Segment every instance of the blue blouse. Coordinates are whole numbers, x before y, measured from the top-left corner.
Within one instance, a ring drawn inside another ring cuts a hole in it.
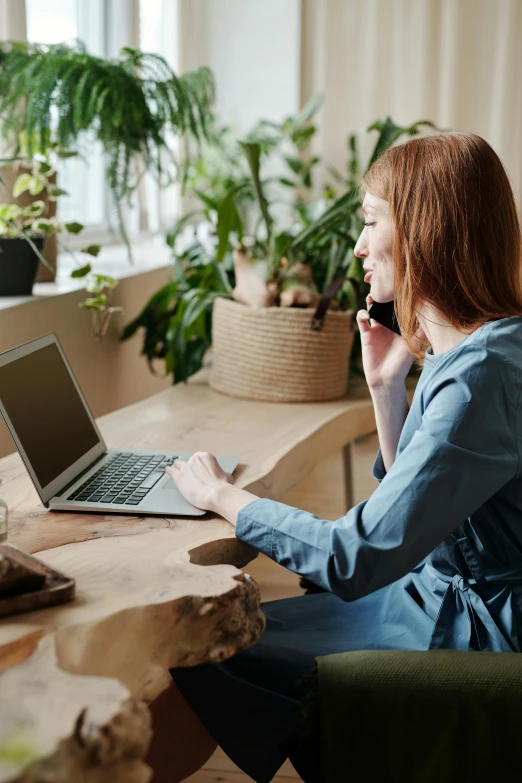
[[[383,612],[368,612],[368,646],[374,646],[379,633],[384,633],[391,600],[405,625],[417,618],[420,606],[431,633],[419,632],[418,649],[448,648],[505,651],[520,651],[522,647],[522,479],[520,461],[522,435],[519,403],[522,381],[522,317],[513,317],[487,322],[453,348],[435,356],[429,350],[399,442],[395,462],[387,474],[379,451],[372,474],[380,483],[372,496],[353,507],[341,518],[332,522],[273,500],[256,499],[238,514],[236,535],[287,568],[306,577],[347,601],[364,601],[372,593]]]

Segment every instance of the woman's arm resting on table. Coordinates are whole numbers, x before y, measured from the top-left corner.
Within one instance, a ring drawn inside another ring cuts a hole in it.
[[[353,600],[386,586],[408,573],[461,524],[518,474],[518,434],[519,430],[518,391],[499,382],[499,376],[476,364],[463,376],[445,380],[432,390],[420,427],[371,497],[349,510],[345,516],[335,521],[321,520],[309,513],[272,500],[260,499],[243,490],[227,485],[231,477],[222,472],[212,455],[193,456],[190,461],[169,470],[182,494],[197,506],[215,511],[236,525],[236,535],[280,564],[347,600]]]
[[[278,502],[260,499],[239,510],[236,526],[236,536],[282,565],[347,600],[356,600],[405,576],[518,473],[518,453],[519,411],[516,397],[519,389],[507,389],[493,373],[482,372],[476,364],[465,377],[445,380],[432,390],[420,427],[370,498],[358,504],[343,517],[334,521],[322,520],[311,514]]]
[[[216,488],[211,510],[223,517],[235,527],[239,513],[248,505],[252,502],[260,498],[246,491],[229,484],[223,484]]]

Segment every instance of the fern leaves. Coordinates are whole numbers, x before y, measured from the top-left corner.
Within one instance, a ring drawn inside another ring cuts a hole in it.
[[[172,152],[168,149],[167,133],[186,134],[198,140],[205,135],[215,92],[213,76],[208,67],[177,77],[162,56],[142,52],[136,49],[123,49],[119,60],[105,59],[89,55],[81,41],[72,46],[61,44],[49,46],[7,43],[0,46],[0,113],[4,118],[4,134],[15,142],[20,131],[25,130],[29,156],[48,146],[51,134],[60,147],[76,147],[80,136],[89,131],[100,141],[108,160],[107,178],[115,199],[119,201],[130,196],[136,185],[140,171],[148,170],[161,179],[167,165],[169,178],[172,167]]]

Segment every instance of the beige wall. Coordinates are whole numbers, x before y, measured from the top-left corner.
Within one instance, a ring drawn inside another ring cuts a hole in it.
[[[139,313],[150,296],[168,281],[168,269],[164,268],[123,278],[115,292],[114,304],[124,306],[124,315],[115,317],[103,342],[98,342],[91,331],[90,316],[77,305],[85,297],[82,291],[35,299],[19,306],[0,310],[0,352],[50,332],[55,332],[62,345],[94,416],[99,416],[163,390],[171,384],[171,378],[162,378],[163,364],[158,362],[156,377],[149,370],[145,358],[140,355],[142,337],[140,332],[124,344],[118,340],[121,329]],[[4,423],[0,419],[0,457],[16,450]],[[47,381],[42,377],[42,385]]]

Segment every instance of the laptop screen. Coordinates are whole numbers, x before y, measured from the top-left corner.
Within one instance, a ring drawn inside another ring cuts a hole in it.
[[[41,486],[45,487],[101,441],[91,421],[69,371],[56,345],[50,344],[12,361],[0,367],[0,397],[13,429]]]

